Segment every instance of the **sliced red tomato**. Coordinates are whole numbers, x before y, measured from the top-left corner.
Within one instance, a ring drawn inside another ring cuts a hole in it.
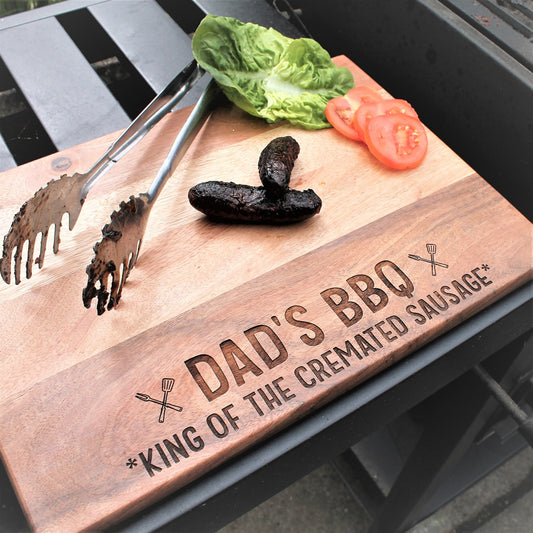
[[[379,161],[394,169],[402,169],[413,168],[419,165],[426,155],[428,144],[427,137],[423,125],[419,119],[402,113],[394,113],[389,115],[380,115],[373,118],[367,124],[365,140],[370,151]]]
[[[352,89],[346,94],[346,98],[349,99],[356,108],[365,103],[373,103],[382,101],[383,99],[379,93],[375,90],[368,86],[361,85],[356,87]]]
[[[382,98],[376,91],[367,86],[359,86],[349,91],[344,97],[336,97],[329,101],[325,110],[326,118],[335,129],[345,136],[353,140],[362,140],[353,125],[354,114],[359,107],[364,103],[379,102]]]
[[[350,101],[344,97],[335,97],[328,102],[325,109],[325,115],[330,124],[340,133],[346,137],[353,140],[360,140],[360,138],[352,123],[355,111],[355,109]]]
[[[367,103],[362,104],[356,111],[353,118],[353,126],[360,138],[364,140],[365,138],[367,126],[370,120],[378,116],[384,115],[386,116],[398,114],[419,118],[413,107],[406,101],[401,99],[391,99],[380,100],[379,102]]]

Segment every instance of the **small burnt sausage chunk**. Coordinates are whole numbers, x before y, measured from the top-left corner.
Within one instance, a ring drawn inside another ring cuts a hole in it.
[[[289,136],[274,138],[263,150],[260,155],[258,166],[260,178],[263,185],[268,192],[274,196],[282,196],[288,189],[291,173],[300,150],[299,144],[293,137]]]
[[[320,197],[311,189],[301,191],[290,189],[281,197],[275,198],[263,187],[258,187],[230,182],[210,181],[197,184],[189,190],[188,197],[192,206],[212,219],[222,221],[254,223],[275,225],[299,222],[311,217],[320,211],[322,203]]]

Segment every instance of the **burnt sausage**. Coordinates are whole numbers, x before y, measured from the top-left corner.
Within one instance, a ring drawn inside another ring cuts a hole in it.
[[[275,196],[282,196],[288,190],[290,178],[295,162],[299,154],[300,148],[296,140],[290,136],[274,138],[262,151],[258,163],[258,168],[261,182],[267,191]]]
[[[282,197],[274,197],[262,186],[258,187],[230,182],[214,181],[208,181],[196,185],[189,190],[188,197],[192,206],[212,219],[225,221],[255,223],[276,225],[299,222],[311,217],[320,211],[322,203],[320,197],[311,189],[300,191],[289,188]]]

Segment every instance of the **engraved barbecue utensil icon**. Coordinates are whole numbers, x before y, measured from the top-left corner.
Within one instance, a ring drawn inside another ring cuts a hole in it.
[[[159,400],[153,398],[146,394],[142,393],[137,393],[136,392],[135,397],[143,401],[147,402],[151,402],[159,405],[163,405],[163,402]],[[167,402],[166,404],[166,408],[174,410],[179,412],[183,411],[183,407],[175,405]]]
[[[408,254],[408,257],[414,260],[426,262],[431,264],[432,274],[434,276],[436,276],[436,266],[444,268],[448,268],[449,265],[441,262],[435,261],[435,256],[437,249],[436,244],[426,243],[426,249],[430,255],[430,259],[424,258],[420,256],[413,254]]]
[[[163,400],[160,413],[159,420],[160,423],[163,423],[165,418],[166,408],[168,393],[172,391],[174,384],[174,379],[170,378],[163,378],[162,383],[162,389],[164,393]]]
[[[151,402],[160,405],[161,409],[159,418],[159,422],[163,423],[165,418],[166,408],[171,409],[180,412],[184,409],[180,406],[168,403],[168,394],[172,391],[175,381],[173,378],[163,378],[162,383],[163,401],[158,400],[151,397],[147,394],[141,393],[136,393],[135,396],[138,399],[145,402]]]
[[[431,261],[432,275],[436,277],[436,269],[435,260],[434,258],[437,248],[436,244],[428,244],[430,243],[426,244],[426,248],[431,257]]]

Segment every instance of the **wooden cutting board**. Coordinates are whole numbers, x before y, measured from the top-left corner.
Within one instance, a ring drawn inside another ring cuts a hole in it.
[[[36,531],[71,532],[111,524],[165,496],[399,360],[532,278],[531,224],[430,131],[428,157],[418,169],[398,172],[385,168],[371,156],[364,145],[344,139],[333,130],[303,131],[285,124],[269,125],[228,105],[215,111],[154,206],[139,261],[126,284],[119,308],[101,316],[83,307],[80,294],[86,282],[85,270],[102,227],[120,201],[146,190],[189,111],[176,112],[165,119],[91,191],[74,232],[63,229],[59,255],[48,253],[44,268],[19,285],[1,285],[0,444],[4,461],[29,520]],[[290,181],[295,189],[313,188],[324,202],[321,214],[299,225],[279,227],[213,224],[188,205],[187,190],[196,183],[213,179],[259,184],[257,161],[262,148],[276,136],[291,134],[302,147]],[[0,231],[5,234],[18,207],[47,181],[65,172],[86,171],[116,137],[112,134],[12,170],[0,176]],[[352,69],[356,84],[378,85],[344,56],[335,61]],[[161,405],[165,378],[172,383],[163,417]],[[433,266],[427,244],[437,245]]]

